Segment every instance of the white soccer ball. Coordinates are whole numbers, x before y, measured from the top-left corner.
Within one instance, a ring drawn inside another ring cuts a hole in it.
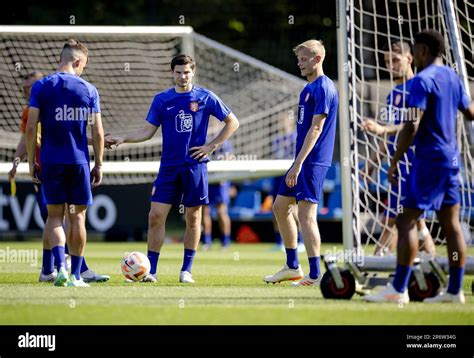
[[[140,252],[132,252],[130,253],[126,253],[123,258],[121,264],[121,268],[122,272],[126,278],[136,282],[141,280],[150,273],[150,262],[147,256]]]

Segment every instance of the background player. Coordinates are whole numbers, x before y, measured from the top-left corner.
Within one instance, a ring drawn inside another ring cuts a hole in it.
[[[26,135],[28,158],[30,173],[35,183],[42,183],[44,196],[48,211],[48,215],[43,233],[44,239],[50,243],[57,266],[58,274],[55,280],[55,286],[71,285],[83,287],[88,286],[80,276],[86,239],[85,218],[86,206],[92,204],[91,183],[93,187],[99,185],[102,179],[101,169],[104,145],[104,138],[100,113],[99,95],[95,87],[80,77],[87,63],[88,55],[87,47],[78,41],[71,39],[65,43],[60,56],[60,63],[57,72],[38,81],[32,89]],[[71,255],[71,279],[69,279],[65,264],[65,235],[63,223],[65,213],[69,218],[68,236]],[[93,145],[95,157],[95,167],[89,172],[89,158],[86,127],[89,121],[91,123]],[[37,126],[41,116],[41,180],[39,180],[35,149],[36,145]]]
[[[466,246],[459,222],[460,183],[459,174],[460,153],[457,145],[456,126],[457,122],[456,115],[458,109],[464,113],[468,119],[474,120],[474,102],[470,102],[461,81],[453,69],[444,65],[441,57],[444,52],[444,37],[436,30],[425,30],[415,35],[414,56],[415,65],[420,71],[414,79],[407,103],[408,107],[416,109],[414,120],[406,122],[400,134],[397,148],[389,170],[389,178],[396,181],[398,162],[414,140],[416,152],[403,206],[403,212],[396,218],[399,237],[396,274],[393,282],[376,294],[364,297],[368,301],[376,302],[393,301],[404,304],[409,302],[407,287],[418,246],[418,240],[416,230],[416,219],[426,210],[436,210],[437,216],[447,241],[449,265],[449,283],[447,289],[443,289],[436,297],[424,299],[424,302],[465,302],[462,286],[466,253]]]
[[[180,283],[194,283],[191,272],[194,257],[201,236],[201,206],[209,203],[207,165],[209,155],[214,151],[236,131],[239,125],[236,117],[215,94],[206,89],[193,85],[192,81],[195,74],[195,61],[189,56],[182,54],[174,57],[170,63],[175,86],[156,95],[148,113],[145,126],[134,133],[121,137],[111,137],[115,144],[142,142],[151,138],[156,132],[159,126],[162,126],[163,149],[159,172],[155,181],[151,199],[151,206],[148,223],[148,255],[151,265],[151,272],[143,281],[157,282],[156,270],[159,257],[165,237],[165,222],[172,205],[182,203],[186,208],[186,228],[184,242],[184,257],[179,279]],[[206,144],[207,132],[210,114],[226,124],[212,141]]]
[[[294,51],[297,57],[302,76],[306,76],[308,83],[301,93],[298,110],[297,124],[296,158],[280,187],[273,209],[285,245],[287,258],[286,263],[282,270],[273,275],[264,277],[264,281],[273,283],[288,280],[302,280],[294,284],[301,286],[309,286],[318,284],[321,277],[320,272],[320,235],[316,219],[317,209],[321,194],[324,180],[328,169],[331,165],[334,145],[338,104],[338,95],[334,83],[324,74],[322,65],[325,57],[325,50],[321,41],[309,40],[295,47]],[[297,250],[297,226],[290,209],[296,200],[298,207],[298,214],[311,272],[305,278],[298,261]]]
[[[396,149],[396,139],[397,135],[402,128],[405,121],[407,95],[409,95],[414,75],[411,65],[413,61],[410,45],[406,42],[398,41],[391,44],[389,50],[384,53],[385,65],[392,75],[396,84],[394,88],[387,97],[385,116],[386,125],[381,125],[370,119],[363,122],[363,128],[367,131],[382,136],[388,136],[386,143],[381,143],[378,147],[380,153],[384,154],[388,146],[389,157],[392,158]],[[400,204],[400,199],[403,195],[404,188],[410,165],[413,161],[414,153],[414,148],[412,147],[406,152],[404,162],[400,166],[400,179],[397,185],[390,186],[388,204],[389,207],[384,214],[388,216],[387,224],[384,228],[375,251],[375,255],[383,255],[395,250],[397,243],[396,217]],[[421,247],[433,257],[436,253],[434,242],[423,218],[420,217],[417,223],[418,235]],[[366,172],[370,177],[374,167],[371,161],[376,161],[380,154],[374,151],[369,161],[367,161]]]

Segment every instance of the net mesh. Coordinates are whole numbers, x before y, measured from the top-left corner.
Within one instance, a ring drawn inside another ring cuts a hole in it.
[[[443,60],[458,72],[453,51],[453,45],[449,40],[445,9],[441,0],[403,1],[348,0],[348,42],[350,102],[352,190],[354,199],[353,204],[353,230],[358,248],[371,244],[378,244],[379,237],[384,229],[388,229],[388,216],[384,215],[389,206],[387,193],[391,189],[387,176],[389,157],[387,137],[366,133],[362,128],[363,121],[370,118],[381,124],[386,125],[386,97],[396,84],[385,66],[383,55],[389,43],[399,40],[411,43],[415,34],[423,29],[432,28],[441,32],[446,39],[447,50]],[[471,239],[473,206],[473,169],[470,127],[459,114],[458,121],[458,144],[461,152],[462,162],[460,175],[462,184],[461,190],[462,203],[461,220],[466,239]],[[472,85],[474,70],[472,57],[474,16],[473,5],[463,1],[455,1],[454,5],[457,23],[461,31],[462,48],[466,59],[467,76]],[[426,219],[428,227],[433,237],[439,242],[444,240],[434,212],[427,212]],[[368,161],[375,169],[371,176],[362,174]],[[401,165],[411,166],[406,159],[401,161]]]
[[[186,35],[166,34],[119,34],[83,33],[79,34],[57,33],[43,33],[39,27],[35,32],[23,33],[4,32],[0,34],[0,162],[11,162],[20,137],[19,130],[21,112],[25,102],[21,89],[22,76],[34,70],[39,70],[46,74],[54,72],[57,67],[59,53],[65,40],[75,37],[87,44],[90,52],[89,63],[82,77],[95,85],[101,97],[101,108],[105,132],[119,135],[132,132],[143,126],[145,117],[156,93],[173,86],[169,65],[171,58],[184,50],[191,52],[197,63],[196,84],[212,90],[230,107],[240,121],[240,128],[232,139],[233,159],[251,160],[272,159],[292,159],[278,156],[271,144],[280,137],[295,130],[294,109],[297,105],[298,95],[304,85],[303,81],[282,72],[197,34]],[[149,174],[121,174],[107,175],[104,180],[105,184],[149,183],[156,174],[157,162],[161,159],[162,134],[157,134],[147,142],[123,145],[114,150],[105,152],[104,161],[132,161],[149,162]],[[214,136],[219,128],[219,124],[212,127],[209,134]]]

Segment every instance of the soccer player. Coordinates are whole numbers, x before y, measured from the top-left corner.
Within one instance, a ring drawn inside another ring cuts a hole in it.
[[[22,114],[22,120],[20,128],[22,135],[15,152],[15,158],[12,165],[12,168],[8,174],[10,179],[14,179],[16,172],[18,166],[26,156],[25,132],[28,118],[29,105],[25,105]],[[43,251],[42,266],[39,278],[39,282],[53,282],[57,276],[54,270],[54,261],[49,242],[48,243],[43,236]],[[88,268],[85,258],[84,257],[81,268],[81,276],[85,282],[103,282],[109,280],[110,276],[98,274]],[[29,102],[32,86],[38,80],[45,76],[39,71],[33,71],[25,76],[22,87],[25,99]],[[47,219],[48,213],[41,188],[41,184],[34,184],[38,206],[40,210],[41,216],[45,223]],[[39,122],[38,127],[38,134],[35,158],[39,171],[41,171],[40,153],[41,135],[40,137],[41,126]],[[65,253],[69,255],[67,244],[65,246]],[[68,227],[68,216],[66,215],[66,221],[65,226]],[[87,139],[89,143],[90,138]]]
[[[397,266],[394,280],[385,289],[364,298],[368,301],[377,302],[394,301],[400,303],[409,303],[407,287],[418,248],[418,239],[416,231],[416,219],[426,210],[436,210],[438,219],[447,241],[449,260],[449,283],[447,289],[443,289],[436,297],[424,299],[424,302],[451,302],[464,303],[465,299],[462,289],[466,248],[459,220],[460,185],[459,174],[460,156],[456,138],[456,110],[462,111],[468,119],[474,120],[474,102],[470,102],[461,81],[453,69],[443,64],[441,56],[444,52],[444,37],[436,30],[425,30],[415,35],[413,52],[415,65],[419,71],[413,80],[407,106],[414,109],[414,120],[406,122],[400,134],[396,151],[389,170],[389,177],[393,181],[397,181],[397,166],[402,156],[414,141],[416,149],[413,165],[413,170],[410,174],[402,212],[397,218],[397,225],[399,236],[397,251]]]
[[[180,53],[171,60],[171,70],[175,86],[159,93],[155,96],[146,119],[145,126],[134,133],[121,137],[112,137],[116,144],[142,142],[151,138],[160,126],[162,127],[163,149],[160,167],[151,195],[151,207],[148,220],[148,255],[151,265],[150,274],[144,278],[144,282],[157,282],[156,270],[159,257],[165,237],[165,222],[172,205],[182,203],[186,208],[186,229],[184,237],[184,258],[179,277],[180,283],[194,283],[191,270],[201,233],[201,206],[209,204],[207,165],[209,155],[214,151],[235,132],[239,125],[237,118],[215,94],[204,88],[193,85],[196,65],[192,57]],[[207,132],[210,114],[226,124],[212,141],[206,143]]]
[[[398,41],[391,44],[389,51],[384,53],[385,65],[392,75],[396,84],[394,88],[387,97],[385,116],[386,125],[381,125],[370,119],[366,120],[363,124],[364,130],[384,137],[389,136],[386,140],[386,144],[379,145],[379,152],[384,153],[387,147],[389,151],[389,157],[392,158],[395,152],[395,146],[397,134],[402,129],[406,114],[406,99],[410,91],[414,75],[411,65],[413,61],[410,45],[402,41]],[[399,199],[403,194],[408,172],[408,166],[413,162],[414,152],[414,148],[412,147],[407,150],[405,157],[405,162],[400,167],[400,182],[396,185],[390,187],[388,205],[389,207],[384,214],[388,216],[387,224],[382,233],[375,251],[375,255],[382,255],[395,250],[397,243],[396,217],[400,203]],[[420,217],[417,224],[418,237],[422,248],[431,256],[434,257],[436,253],[435,245],[425,222],[424,218]],[[369,160],[366,167],[367,174],[370,175],[373,170],[373,166]],[[380,153],[373,152],[376,154],[371,156],[371,160],[376,161]]]
[[[203,226],[203,250],[209,250],[212,244],[212,229],[211,206],[215,207],[217,214],[217,218],[221,235],[221,241],[222,249],[226,249],[230,245],[231,237],[231,222],[228,211],[228,205],[230,201],[230,191],[231,189],[229,181],[225,180],[214,184],[209,184],[209,205],[204,205],[203,208],[202,218]],[[216,151],[215,154],[219,159],[219,156],[223,156],[224,158],[232,152],[232,146],[229,141],[225,141]]]
[[[294,50],[302,76],[306,76],[308,83],[301,93],[298,110],[297,123],[296,156],[294,163],[287,173],[280,187],[273,209],[285,245],[286,257],[286,264],[282,270],[273,275],[264,277],[264,282],[271,283],[292,280],[296,286],[308,286],[317,285],[321,279],[320,266],[320,236],[316,219],[318,205],[326,173],[331,164],[334,146],[338,103],[338,94],[334,83],[323,73],[323,63],[325,56],[325,48],[321,41],[309,40],[295,47]],[[298,261],[297,250],[297,225],[289,208],[296,202],[298,206],[298,216],[307,253],[310,269],[309,275],[305,276]]]
[[[87,287],[80,274],[86,241],[85,212],[88,205],[92,204],[91,184],[93,188],[100,184],[102,177],[101,167],[104,147],[104,135],[101,121],[99,96],[96,88],[80,77],[87,63],[88,57],[88,48],[77,40],[71,39],[65,43],[60,56],[60,63],[57,72],[37,81],[32,88],[26,134],[27,151],[31,177],[36,184],[41,183],[48,214],[44,230],[44,240],[50,243],[57,266],[58,275],[53,283],[57,286]],[[71,277],[69,278],[65,263],[65,247],[66,237],[63,227],[63,221],[66,214],[69,219],[68,237],[71,256]],[[89,157],[86,127],[89,122],[92,128],[92,138],[95,157],[95,167],[89,172]],[[36,149],[37,126],[41,117],[41,150],[40,154],[42,166],[39,174],[36,162]]]

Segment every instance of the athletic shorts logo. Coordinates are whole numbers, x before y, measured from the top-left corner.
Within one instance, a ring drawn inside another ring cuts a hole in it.
[[[197,112],[199,108],[199,106],[198,102],[191,102],[190,105],[190,110],[194,112]]]
[[[153,196],[154,195],[156,191],[156,187],[154,185],[151,192],[151,196]]]
[[[190,114],[184,113],[184,111],[180,110],[178,115],[174,118],[176,118],[176,131],[179,132],[191,132],[193,127],[193,116]]]
[[[300,105],[298,109],[298,118],[297,122],[298,124],[302,124],[304,119],[304,106],[302,105]]]

